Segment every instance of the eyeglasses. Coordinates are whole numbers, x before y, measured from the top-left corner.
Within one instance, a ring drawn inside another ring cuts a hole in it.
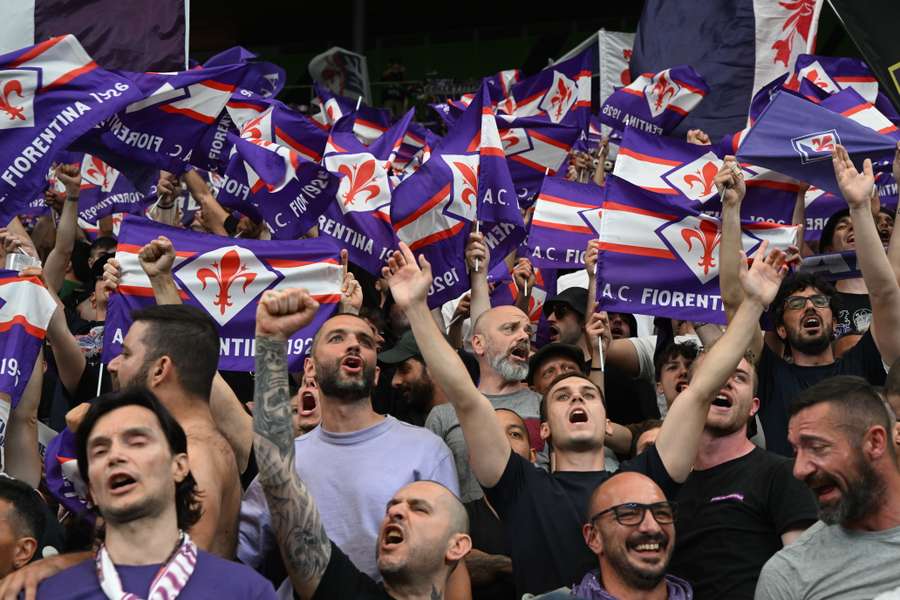
[[[829,307],[830,297],[823,294],[816,294],[808,297],[800,296],[790,296],[785,299],[785,306],[792,310],[798,310],[802,309],[806,306],[807,301],[811,301],[814,307],[821,308]]]
[[[629,526],[635,526],[640,524],[644,519],[646,510],[650,510],[655,520],[661,525],[673,523],[675,518],[676,504],[672,502],[660,502],[652,504],[627,503],[614,506],[599,512],[590,518],[591,525],[598,519],[607,513],[612,512],[616,521],[622,525]]]
[[[550,307],[548,316],[554,315],[558,320],[563,319],[569,313],[569,309],[566,305],[562,304],[555,304]]]

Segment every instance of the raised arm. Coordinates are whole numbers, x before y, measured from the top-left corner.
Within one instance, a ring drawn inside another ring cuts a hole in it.
[[[890,365],[900,356],[900,330],[896,327],[900,319],[900,286],[885,252],[873,218],[870,199],[873,194],[877,194],[871,160],[865,159],[862,173],[857,171],[844,147],[838,144],[832,154],[834,171],[842,193],[849,206],[855,241],[858,264],[867,287],[872,308],[871,331],[885,364]]]
[[[744,268],[741,262],[743,258],[741,219],[740,214],[741,204],[746,192],[746,186],[740,169],[734,156],[726,156],[722,166],[714,179],[717,188],[721,194],[724,187],[722,203],[721,224],[722,230],[719,251],[719,278],[721,294],[727,318],[730,322],[744,298],[744,291],[741,284],[740,275]],[[748,350],[754,364],[761,355],[764,340],[761,329],[757,326]]]
[[[38,446],[38,410],[40,402],[43,379],[44,356],[39,354],[27,384],[16,407],[10,414],[5,445],[5,465],[6,473],[36,488],[40,485],[42,470],[42,462]],[[4,401],[9,402],[9,398],[5,396]]]
[[[490,298],[490,292],[487,279],[488,266],[490,259],[490,251],[484,240],[483,234],[472,231],[469,236],[465,252],[466,262],[469,274],[471,292],[470,307],[470,318],[473,325],[481,314],[491,309]],[[477,261],[478,268],[476,272],[475,266]]]
[[[420,255],[418,265],[407,245],[401,242],[399,251],[394,253],[383,270],[383,275],[388,281],[394,300],[406,314],[432,379],[440,386],[455,408],[469,452],[472,469],[478,480],[484,487],[493,487],[499,480],[509,459],[510,449],[505,433],[495,416],[494,409],[489,400],[479,392],[469,377],[460,377],[466,370],[461,360],[441,334],[431,317],[426,304],[427,293],[432,281],[430,264]]]
[[[288,377],[286,341],[291,335],[312,320],[318,305],[304,290],[292,289],[281,291],[265,291],[258,305],[256,320],[256,373],[254,397],[255,405],[253,420],[254,446],[259,469],[259,477],[271,515],[271,523],[293,588],[300,598],[312,598],[321,581],[331,557],[331,544],[312,497],[294,468],[294,445]]]
[[[699,447],[701,435],[712,399],[734,372],[758,330],[758,319],[775,296],[787,269],[784,252],[775,249],[766,256],[767,242],[762,242],[749,271],[742,266],[740,272],[740,282],[744,291],[744,299],[723,335],[696,368],[689,385],[676,398],[669,410],[656,442],[656,446],[670,477],[677,482],[683,482],[690,473]]]
[[[66,190],[66,199],[63,203],[60,219],[53,248],[50,252],[44,265],[44,277],[47,287],[57,293],[61,289],[64,279],[66,266],[71,259],[77,234],[78,203],[81,182],[80,169],[78,165],[59,165],[57,169],[57,177],[64,183]]]
[[[900,227],[897,226],[900,221],[900,202],[898,202],[897,210],[894,215],[894,226],[889,243],[887,254],[896,278],[900,283]],[[892,166],[892,172],[895,182],[898,182],[898,199],[900,199],[900,142],[898,142]]]

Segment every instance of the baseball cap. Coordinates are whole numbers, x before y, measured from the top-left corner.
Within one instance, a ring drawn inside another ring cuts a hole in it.
[[[570,287],[546,301],[544,310],[545,314],[550,314],[554,305],[565,304],[584,318],[585,312],[588,300],[588,289],[581,287]]]
[[[387,364],[398,364],[412,357],[419,357],[421,354],[412,331],[413,330],[407,330],[392,348],[383,352],[378,355],[378,361]]]
[[[569,358],[584,371],[585,360],[584,353],[580,348],[574,345],[554,342],[545,345],[536,352],[529,360],[529,370],[525,381],[531,386],[537,370],[547,361],[556,358]]]

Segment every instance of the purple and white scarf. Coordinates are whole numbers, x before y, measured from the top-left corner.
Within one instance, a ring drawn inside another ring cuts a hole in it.
[[[180,542],[166,562],[162,565],[151,583],[146,600],[174,600],[186,585],[194,571],[197,561],[198,551],[187,532],[181,532]],[[104,543],[96,553],[95,560],[97,573],[101,588],[108,599],[112,600],[144,600],[135,594],[124,591],[116,568],[110,557]]]

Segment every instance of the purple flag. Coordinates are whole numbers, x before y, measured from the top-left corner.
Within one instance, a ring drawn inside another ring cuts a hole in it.
[[[526,242],[531,262],[537,266],[557,269],[566,268],[582,268],[584,264],[584,254],[588,241],[598,238],[600,230],[601,208],[606,188],[595,185],[571,182],[561,178],[546,177],[537,199]]]
[[[378,276],[388,254],[396,245],[396,237],[391,226],[391,187],[388,175],[391,164],[402,143],[413,114],[411,109],[404,117],[367,147],[355,135],[355,112],[340,118],[332,129],[322,163],[330,172],[341,179],[336,195],[319,220],[319,234],[333,238],[348,249],[350,260],[371,273]]]
[[[829,281],[835,281],[847,279],[853,279],[862,277],[862,273],[858,265],[855,250],[841,253],[822,254],[805,257],[798,268],[799,271],[811,273]]]
[[[855,165],[861,169],[864,158],[871,158],[877,168],[889,165],[893,158],[896,142],[893,138],[876,132],[828,109],[789,94],[779,92],[757,120],[741,143],[737,156],[740,161],[762,166],[809,183],[832,193],[840,194],[832,166],[831,153],[837,143],[844,145]]]
[[[674,138],[644,133],[629,127],[625,132],[618,154],[613,174],[648,191],[669,196],[671,201],[713,216],[719,216],[722,207],[713,179],[722,165],[724,154],[734,154],[736,150],[726,146],[698,145]],[[790,223],[799,186],[797,182],[761,167],[742,164],[747,190],[741,209],[742,219],[750,221],[766,221],[778,223]]]
[[[132,216],[126,216],[120,231],[116,257],[122,266],[122,277],[118,290],[110,299],[104,338],[103,359],[106,363],[120,352],[123,339],[131,323],[130,312],[154,303],[153,292],[136,256],[145,242],[163,234],[173,242],[177,257],[172,273],[185,303],[200,307],[208,313],[217,324],[221,338],[219,368],[223,370],[252,371],[254,367],[254,337],[256,302],[264,290],[305,287],[321,306],[313,321],[288,340],[288,358],[290,371],[300,371],[314,334],[334,311],[340,299],[341,270],[338,248],[326,240],[268,241],[236,239],[172,228]]]
[[[0,56],[0,128],[3,132],[4,158],[0,167],[0,221],[5,225],[27,203],[44,188],[46,174],[57,153],[67,148],[75,140],[103,120],[121,110],[129,103],[142,97],[136,86],[126,78],[98,67],[84,51],[73,35],[51,39],[38,45]]]
[[[852,87],[848,88],[829,96],[822,101],[820,105],[846,117],[877,132],[891,137],[900,141],[900,133],[896,125],[892,122],[871,103],[866,100]]]
[[[540,72],[511,86],[511,96],[514,102],[514,112],[508,114],[518,117],[532,117],[552,122],[576,126],[580,132],[586,133],[589,125],[591,105],[591,76],[596,67],[596,47],[588,47],[581,53],[567,60],[548,67]]]
[[[434,307],[459,296],[469,288],[464,255],[466,240],[474,219],[481,222],[480,228],[491,248],[491,266],[500,261],[524,239],[524,226],[494,117],[488,102],[487,86],[483,83],[481,92],[447,135],[433,151],[431,158],[414,173],[402,181],[394,191],[391,206],[391,219],[398,238],[408,244],[413,251],[424,253],[433,266],[434,284],[429,294],[429,305]]]
[[[78,202],[78,217],[92,224],[113,213],[127,213],[143,215],[145,209],[156,200],[155,196],[148,197],[138,191],[123,174],[97,157],[85,154],[81,167],[82,182]]]
[[[701,102],[709,90],[703,78],[691,66],[678,66],[655,73],[645,73],[635,78],[632,83],[613,92],[602,105],[599,117],[601,123],[610,126],[613,130],[620,131],[629,126],[652,134],[661,135],[671,132],[693,108]]]
[[[75,435],[66,427],[48,445],[44,460],[45,470],[45,476],[50,493],[67,509],[72,513],[91,520],[95,519],[94,513],[90,510],[91,505],[88,501],[88,491],[87,486],[81,478],[77,463]]]
[[[264,98],[275,97],[283,89],[286,82],[286,69],[272,63],[257,60],[257,55],[240,46],[236,46],[219,53],[208,59],[204,62],[203,67],[209,67],[248,63],[248,67],[243,80],[240,85],[244,88],[258,94]]]
[[[725,319],[718,285],[720,221],[674,203],[666,195],[650,193],[612,175],[607,181],[608,191],[602,210],[597,298],[602,308],[608,311],[646,314],[690,320],[724,323]],[[768,240],[771,246],[783,249],[794,243],[798,227],[768,223],[743,223],[742,245],[745,252],[751,256],[761,241]]]
[[[546,175],[555,175],[565,163],[570,149],[579,137],[580,131],[577,127],[554,123],[534,118],[514,118],[498,115],[496,121],[511,177],[515,186],[520,206],[526,208],[532,205]]]
[[[35,361],[41,349],[50,319],[57,307],[55,302],[40,280],[34,277],[19,277],[16,272],[3,270],[0,274],[0,392],[8,396],[12,405],[0,400],[0,446],[4,443],[10,409],[16,407],[34,368]]]
[[[357,113],[357,117],[354,123],[354,132],[362,143],[368,144],[375,140],[389,128],[391,119],[390,112],[386,109],[376,108],[360,103],[357,110],[357,101],[335,94],[315,81],[314,85],[316,100],[321,108],[321,112],[313,116],[313,120],[326,132],[342,117],[351,113]]]

